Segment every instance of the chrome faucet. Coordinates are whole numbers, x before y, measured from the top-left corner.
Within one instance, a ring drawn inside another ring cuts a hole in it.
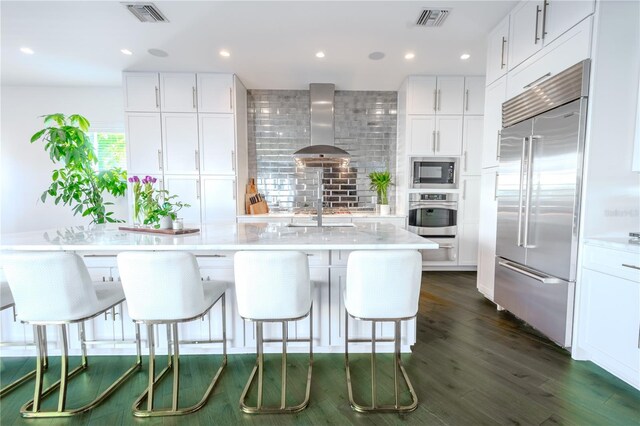
[[[317,226],[322,227],[323,200],[323,168],[318,168],[318,187],[317,210]]]

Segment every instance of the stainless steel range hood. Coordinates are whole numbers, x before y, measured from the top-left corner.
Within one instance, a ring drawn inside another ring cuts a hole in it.
[[[315,167],[320,167],[324,165],[333,165],[346,166],[350,160],[350,154],[344,150],[334,146],[335,137],[334,126],[334,98],[335,84],[322,84],[316,83],[309,85],[310,93],[310,117],[311,145],[295,152],[293,156],[298,166]]]

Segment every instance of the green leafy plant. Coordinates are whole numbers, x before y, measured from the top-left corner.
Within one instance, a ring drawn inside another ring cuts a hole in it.
[[[177,200],[177,195],[171,195],[168,191],[154,188],[153,186],[158,180],[150,176],[147,176],[141,179],[137,176],[133,176],[128,179],[133,185],[134,205],[134,216],[140,223],[158,228],[160,219],[167,216],[174,220],[177,218],[177,214],[183,207],[190,207],[190,205]]]
[[[387,169],[386,171],[376,172],[370,172],[369,177],[371,182],[370,189],[375,190],[378,196],[378,203],[384,205],[388,205],[388,189],[391,184],[392,186],[391,174]]]
[[[124,196],[127,188],[126,177],[126,172],[119,168],[115,168],[101,172],[95,172],[94,165],[97,161],[92,142],[86,133],[90,127],[90,123],[85,117],[75,114],[67,116],[59,113],[43,116],[45,128],[38,131],[31,138],[31,144],[41,139],[45,143],[44,148],[48,153],[53,163],[62,165],[52,172],[52,182],[47,190],[43,192],[40,198],[43,203],[49,197],[53,198],[56,205],[60,203],[71,206],[74,215],[90,216],[92,224],[124,222],[113,217],[113,212],[106,209],[114,203],[105,201],[104,196],[105,192],[116,197]]]

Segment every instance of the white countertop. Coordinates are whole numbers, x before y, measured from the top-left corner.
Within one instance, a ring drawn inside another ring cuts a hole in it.
[[[584,240],[584,244],[617,250],[620,250],[640,255],[640,244],[634,244],[629,242],[630,237],[597,237],[595,238],[587,238]]]
[[[378,218],[382,219],[387,218],[405,218],[406,215],[391,214],[389,215],[381,215],[374,212],[349,212],[351,213],[327,214],[323,214],[323,219],[343,218],[347,220],[350,218]],[[245,214],[236,216],[239,218],[253,217],[260,218],[258,217],[271,218],[312,218],[318,216],[315,214],[287,212],[269,212],[271,213],[253,215]]]
[[[437,249],[439,244],[389,224],[371,223],[358,224],[353,227],[320,228],[316,227],[290,227],[280,224],[250,224],[223,223],[203,226],[199,233],[178,236],[122,231],[117,229],[117,225],[100,225],[92,227],[78,227],[12,234],[3,234],[0,238],[0,250],[34,250],[103,251],[146,250],[179,250],[198,251],[221,250],[348,250],[371,249]]]

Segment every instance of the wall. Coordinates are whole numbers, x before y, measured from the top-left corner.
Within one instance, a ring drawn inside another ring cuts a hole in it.
[[[250,90],[248,95],[249,147],[249,166],[250,176],[257,176],[258,191],[264,194],[271,208],[275,210],[283,210],[316,206],[318,181],[316,169],[296,169],[291,154],[297,150],[310,144],[309,131],[309,91]],[[326,168],[323,182],[325,186],[324,199],[326,207],[371,210],[375,208],[375,192],[370,190],[368,175],[371,171],[393,169],[395,160],[397,92],[347,91],[335,91],[335,145],[348,151],[352,156],[349,168]],[[392,188],[390,204],[394,205],[394,193]]]
[[[88,224],[90,219],[73,216],[69,207],[54,204],[49,199],[43,204],[39,199],[41,194],[49,185],[53,165],[41,142],[29,144],[30,136],[43,127],[41,115],[60,112],[65,114],[80,113],[89,119],[93,128],[108,129],[123,129],[124,125],[122,93],[120,88],[106,87],[22,87],[2,86],[0,96],[1,115],[0,144],[0,232],[5,233],[29,231]],[[126,199],[120,198],[114,207],[115,215],[120,218],[126,218],[127,206]]]

